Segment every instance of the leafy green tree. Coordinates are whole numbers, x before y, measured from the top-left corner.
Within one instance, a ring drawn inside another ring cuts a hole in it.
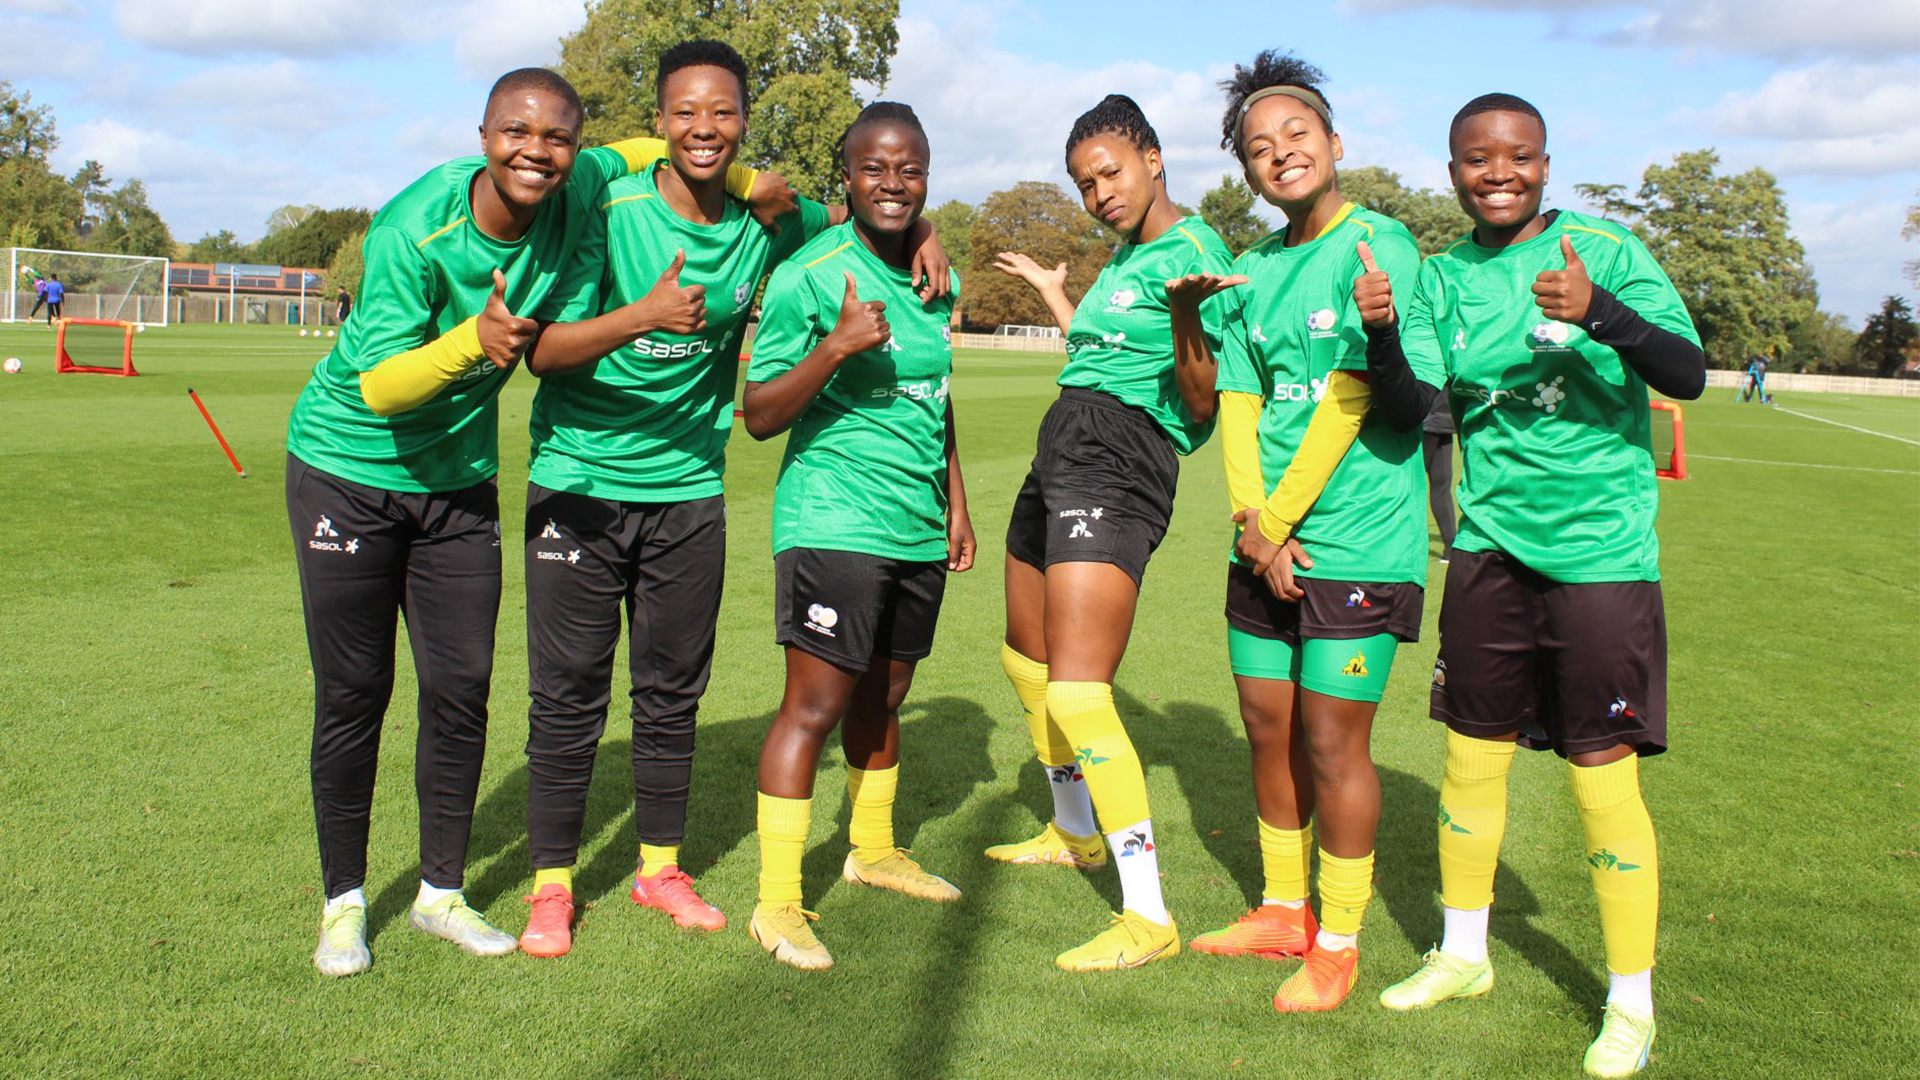
[[[1639,214],[1640,208],[1628,195],[1628,188],[1623,184],[1607,184],[1577,183],[1572,186],[1577,194],[1604,219],[1624,222],[1633,220]]]
[[[1790,233],[1787,207],[1773,175],[1757,167],[1733,176],[1718,173],[1719,155],[1712,148],[1677,154],[1672,164],[1649,166],[1634,201],[1619,200],[1624,218],[1647,244],[1681,294],[1700,333],[1710,363],[1733,369],[1754,352],[1775,355],[1789,346],[1789,329],[1811,317],[1818,299],[1802,245]]]
[[[1339,184],[1342,195],[1349,200],[1399,221],[1412,232],[1421,255],[1431,255],[1443,249],[1471,230],[1471,222],[1460,208],[1453,192],[1408,188],[1396,172],[1377,166],[1364,166],[1339,170]]]
[[[1894,375],[1906,362],[1920,352],[1920,330],[1906,301],[1900,296],[1887,296],[1883,302],[1881,310],[1869,318],[1852,348],[1855,363],[1868,374],[1886,377]]]
[[[940,242],[948,253],[952,266],[965,276],[966,289],[971,289],[973,281],[971,274],[974,264],[971,259],[970,238],[977,211],[972,205],[956,200],[949,201],[925,212],[924,216],[933,227]],[[967,296],[963,290],[963,302]]]
[[[1079,202],[1054,183],[1026,181],[992,194],[980,205],[971,229],[969,264],[980,269],[966,283],[964,298],[969,321],[985,324],[1053,325],[1053,318],[1042,301],[1025,282],[991,269],[999,251],[1021,251],[1045,267],[1068,263],[1067,292],[1071,299],[1084,295],[1112,250],[1092,229]]]
[[[1237,256],[1270,231],[1269,226],[1252,211],[1257,197],[1242,177],[1226,174],[1218,186],[1203,195],[1199,209],[1199,214]]]
[[[240,242],[231,230],[223,230],[206,234],[188,248],[183,257],[184,261],[204,263],[227,262],[251,262],[247,246]]]
[[[345,288],[349,294],[357,300],[364,269],[363,246],[365,233],[364,229],[347,236],[339,246],[324,275],[323,294],[329,298],[340,288]]]
[[[590,0],[584,26],[562,39],[559,69],[578,89],[587,108],[588,140],[604,142],[654,131],[656,62],[664,50],[688,38],[713,38],[726,41],[741,53],[748,70],[749,114],[742,161],[779,169],[802,194],[824,199],[837,198],[842,173],[833,153],[834,144],[861,107],[852,83],[885,85],[897,43],[898,0],[787,0],[779,4],[739,0]]]
[[[82,242],[87,250],[104,253],[150,256],[171,256],[175,245],[170,231],[158,213],[149,206],[144,182],[132,178],[94,202],[98,219]]]
[[[343,243],[355,233],[364,233],[372,221],[370,212],[357,208],[318,210],[305,214],[297,224],[271,232],[252,247],[250,259],[263,263],[315,268],[329,266]]]
[[[46,105],[33,106],[30,92],[22,91],[16,93],[9,82],[0,79],[0,162],[21,158],[44,162],[59,143],[55,121],[50,107]]]
[[[1845,317],[1816,309],[1812,314],[1793,326],[1788,333],[1788,346],[1778,355],[1777,369],[1797,372],[1830,373],[1851,370],[1852,354],[1857,333]]]
[[[105,175],[103,166],[97,160],[88,158],[69,181],[82,200],[82,213],[74,225],[75,234],[84,237],[100,220],[100,207],[111,192],[111,180]]]

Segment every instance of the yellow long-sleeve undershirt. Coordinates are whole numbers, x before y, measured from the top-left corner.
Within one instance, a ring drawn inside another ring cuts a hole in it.
[[[1261,534],[1276,544],[1285,542],[1310,510],[1357,436],[1370,406],[1370,390],[1364,378],[1349,372],[1333,372],[1328,376],[1326,392],[1316,407],[1299,447],[1272,493],[1267,495],[1260,464],[1258,421],[1265,402],[1260,395],[1228,392],[1220,394],[1220,427],[1230,501],[1235,513],[1254,507],[1261,511],[1259,522]]]

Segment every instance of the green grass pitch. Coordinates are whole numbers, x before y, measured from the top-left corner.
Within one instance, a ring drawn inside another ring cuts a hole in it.
[[[1001,623],[999,538],[1052,386],[1053,359],[971,351],[958,357],[954,391],[982,560],[950,584],[940,635],[906,707],[899,832],[923,862],[967,891],[959,905],[931,905],[838,882],[847,807],[837,752],[822,767],[805,886],[838,968],[808,975],[771,962],[743,932],[755,891],[754,760],[781,685],[771,632],[767,527],[779,445],[733,441],[730,570],[714,678],[703,707],[685,862],[733,924],[717,936],[690,937],[623,895],[634,860],[625,717],[613,719],[595,777],[578,886],[588,906],[568,958],[475,960],[404,926],[416,876],[410,667],[404,655],[382,759],[371,847],[372,972],[331,982],[310,967],[320,901],[307,775],[311,691],[281,479],[287,409],[324,345],[285,329],[177,327],[138,339],[139,379],[54,375],[46,330],[0,326],[0,354],[28,361],[0,389],[0,1070],[12,1076],[269,1077],[1575,1077],[1605,992],[1599,930],[1564,765],[1538,754],[1517,764],[1491,934],[1499,984],[1490,997],[1405,1016],[1372,1000],[1440,936],[1434,821],[1443,731],[1424,716],[1441,577],[1432,578],[1425,637],[1402,652],[1376,729],[1385,811],[1357,991],[1335,1014],[1279,1017],[1268,1001],[1291,965],[1190,955],[1126,975],[1066,975],[1050,959],[1100,928],[1119,895],[1114,875],[988,865],[982,847],[1032,832],[1049,804],[996,656]],[[1713,392],[1686,409],[1693,478],[1661,485],[1665,589],[1671,628],[1671,752],[1642,770],[1664,872],[1653,1077],[1913,1076],[1920,1053],[1920,670],[1920,401],[1782,393],[1782,406],[1897,438],[1826,425]],[[1154,560],[1117,696],[1147,769],[1170,905],[1187,937],[1238,916],[1261,883],[1246,754],[1226,665],[1220,605],[1226,506],[1217,448],[1187,461],[1173,532]],[[468,895],[504,929],[521,929],[530,879],[524,835],[525,661],[519,536],[531,378],[519,375],[504,394],[502,496],[508,540],[489,753],[471,849]],[[250,472],[236,479],[184,393],[198,390]]]

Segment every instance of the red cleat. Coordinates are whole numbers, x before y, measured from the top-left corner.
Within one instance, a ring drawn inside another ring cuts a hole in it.
[[[1316,919],[1308,904],[1293,908],[1275,904],[1265,904],[1254,908],[1228,927],[1199,935],[1188,944],[1196,951],[1220,955],[1248,955],[1277,960],[1306,955],[1318,931]]]
[[[694,889],[691,878],[674,865],[667,865],[651,877],[636,874],[630,893],[633,902],[668,913],[679,927],[707,931],[718,931],[726,926],[726,918],[720,910],[702,899]]]
[[[565,955],[571,949],[571,928],[575,906],[571,892],[560,884],[551,883],[541,888],[535,895],[526,898],[531,904],[527,927],[519,940],[520,951],[533,956],[554,957]]]

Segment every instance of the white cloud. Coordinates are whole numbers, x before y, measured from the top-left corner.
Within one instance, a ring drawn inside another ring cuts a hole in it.
[[[1820,3],[1807,0],[1341,0],[1340,9],[1356,15],[1376,15],[1408,10],[1444,8],[1535,12],[1558,17],[1563,25],[1578,17],[1582,26],[1616,22],[1600,39],[1618,44],[1775,56],[1807,56],[1837,53],[1862,56],[1895,56],[1920,50],[1920,5],[1911,0],[1850,0],[1846,3]]]
[[[1707,129],[1718,136],[1752,140],[1775,147],[1758,155],[1775,172],[1792,175],[1858,176],[1920,170],[1920,127],[1913,124],[1913,103],[1920,98],[1920,63],[1851,63],[1829,60],[1807,67],[1778,72],[1751,93],[1730,93],[1703,118]]]
[[[1792,207],[1792,227],[1806,249],[1820,287],[1822,308],[1847,316],[1858,327],[1870,313],[1878,309],[1884,296],[1909,291],[1902,265],[1916,256],[1915,245],[1900,237],[1907,204],[1898,200],[1868,198],[1847,202],[1801,202]]]
[[[99,42],[83,38],[75,40],[67,30],[48,20],[30,17],[0,16],[0,76],[13,84],[16,91],[30,89],[28,83],[38,81],[77,82],[98,75],[101,49]],[[58,47],[49,47],[49,41],[58,41]]]
[[[454,53],[462,76],[488,81],[513,68],[551,65],[559,58],[559,38],[583,26],[586,11],[582,4],[549,2],[527,3],[522,0],[467,0],[450,13],[451,25],[462,27],[454,40]]]
[[[154,49],[200,57],[259,55],[314,58],[377,52],[397,40],[411,40],[434,22],[433,4],[411,7],[378,0],[332,0],[321,6],[299,0],[120,0],[115,18],[119,28],[128,38]]]

